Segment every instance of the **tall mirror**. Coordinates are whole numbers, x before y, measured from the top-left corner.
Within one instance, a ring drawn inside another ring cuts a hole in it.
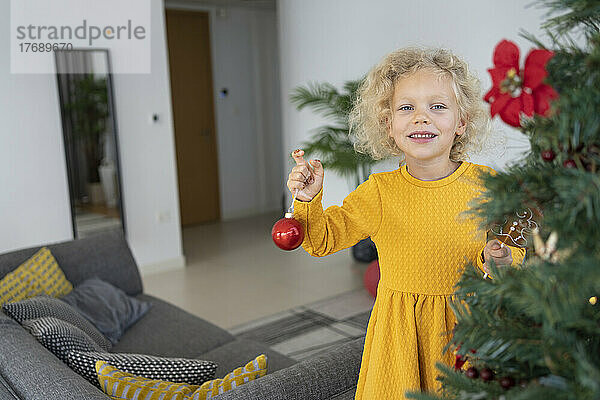
[[[125,232],[124,213],[121,197],[121,184],[116,119],[114,109],[110,62],[108,50],[98,49],[56,51],[55,56],[65,152],[68,176],[74,237],[81,238],[114,230]]]

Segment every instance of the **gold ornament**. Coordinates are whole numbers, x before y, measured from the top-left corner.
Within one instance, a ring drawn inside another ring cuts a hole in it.
[[[589,302],[591,305],[595,305],[597,302],[597,298],[598,297],[594,296],[590,298],[589,301]]]

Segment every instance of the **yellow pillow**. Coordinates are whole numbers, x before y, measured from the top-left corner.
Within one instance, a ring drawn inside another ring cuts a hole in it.
[[[44,247],[23,264],[28,264],[30,269],[34,274],[45,294],[54,297],[61,297],[69,293],[73,290],[72,284],[67,280],[65,275],[58,265],[55,259],[48,248]]]
[[[0,282],[0,305],[9,302],[14,302],[44,294],[55,297],[61,297],[71,292],[73,288],[72,284],[68,281],[48,248],[44,247],[35,254],[10,273],[5,276]]]
[[[6,275],[0,282],[0,306],[9,302],[15,302],[39,295],[43,293],[42,289],[34,279],[34,275],[30,270],[28,265],[22,264],[21,266]]]
[[[243,367],[237,368],[223,378],[208,381],[200,386],[144,378],[120,371],[104,361],[97,361],[95,367],[102,390],[110,397],[117,400],[127,400],[135,398],[141,400],[156,400],[166,398],[173,400],[203,400],[218,394],[231,390],[240,385],[265,375],[267,371],[267,357],[263,353]]]
[[[266,375],[267,371],[267,356],[263,354],[248,363],[243,367],[237,368],[227,375],[222,379],[215,379],[204,383],[192,394],[191,399],[196,400],[203,400],[228,391],[234,389],[238,386]]]
[[[123,372],[113,367],[104,361],[100,360],[96,362],[95,367],[100,385],[102,389],[107,395],[113,399],[124,400],[122,399],[156,400],[166,398],[172,400],[179,400],[190,399],[190,395],[200,386],[196,385],[190,385],[183,383],[176,383],[165,381],[148,379]]]

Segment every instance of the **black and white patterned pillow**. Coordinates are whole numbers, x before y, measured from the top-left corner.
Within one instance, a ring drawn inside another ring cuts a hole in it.
[[[217,366],[214,362],[194,359],[160,357],[147,355],[123,353],[89,352],[80,351],[71,351],[66,354],[69,367],[93,384],[100,387],[95,366],[96,362],[100,360],[108,362],[112,366],[124,372],[150,379],[162,380],[179,383],[185,383],[193,385],[199,385],[214,378]]]
[[[67,322],[53,317],[45,317],[23,321],[22,326],[26,329],[47,349],[64,362],[67,363],[67,353],[74,350],[83,351],[103,351],[103,349],[97,344],[82,330]]]
[[[19,302],[3,304],[2,308],[5,313],[21,324],[26,320],[48,317],[54,317],[67,322],[79,328],[94,340],[102,349],[107,350],[112,346],[111,342],[89,321],[83,316],[71,305],[59,299],[44,295],[31,298]]]

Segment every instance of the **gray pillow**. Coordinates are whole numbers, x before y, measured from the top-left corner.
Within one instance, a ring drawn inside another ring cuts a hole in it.
[[[27,330],[47,349],[64,362],[68,364],[67,359],[67,353],[71,351],[102,351],[102,349],[82,330],[67,322],[53,317],[45,317],[25,321],[21,324]]]
[[[12,303],[7,303],[2,306],[3,311],[12,318],[21,324],[26,320],[35,319],[45,317],[54,317],[67,322],[80,329],[93,339],[101,348],[108,350],[112,346],[111,342],[104,337],[92,323],[85,318],[72,306],[56,298],[43,295]]]
[[[71,305],[90,321],[94,324],[96,328],[110,340],[115,345],[125,331],[134,323],[146,313],[151,306],[151,302],[141,301],[128,295],[120,289],[98,278],[91,278],[83,282],[77,286],[67,295],[60,299]]]

